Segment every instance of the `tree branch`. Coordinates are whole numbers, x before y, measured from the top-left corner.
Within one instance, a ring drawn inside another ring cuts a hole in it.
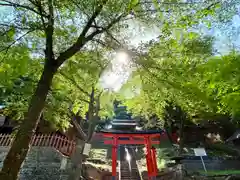
[[[90,113],[91,115],[92,116],[93,116],[94,110],[95,96],[95,88],[93,84],[92,87],[92,88],[90,96],[89,110],[88,111],[92,113]],[[93,117],[89,118],[91,119]]]
[[[54,93],[55,93],[57,89],[52,90],[51,88],[50,90],[52,93],[53,98],[54,98],[60,101],[64,101],[70,103],[68,102],[73,103],[72,99],[70,97],[66,96],[65,95],[64,100],[60,99],[55,96],[54,97]],[[77,100],[84,101],[82,102],[89,103],[89,101],[85,99],[81,98],[78,97]],[[60,91],[62,90],[60,89],[59,89]]]
[[[89,14],[86,13],[83,9],[87,9],[87,8],[83,2],[80,7],[80,5],[79,4],[79,3],[74,0],[71,0],[72,3],[82,12],[86,15],[89,20],[91,18]],[[81,6],[82,6],[84,7],[82,9]]]
[[[68,76],[64,73],[60,71],[60,73],[65,79],[69,80],[73,83],[76,88],[77,86],[77,90],[78,89],[82,92],[89,97],[90,97],[90,94],[83,89],[83,88],[79,86],[77,82],[72,78]]]
[[[5,48],[1,49],[0,52],[2,52],[6,50],[6,54],[10,48],[17,42],[27,35],[28,34],[34,31],[35,30],[30,30],[28,31],[18,38]]]
[[[37,7],[37,2],[34,2],[34,0],[28,0],[29,2],[33,4],[33,5]]]
[[[43,7],[42,6],[41,0],[37,2],[36,3],[30,0],[29,1],[36,6],[39,11],[40,17],[41,20],[44,27],[45,32],[46,30],[46,24],[44,19],[44,15],[45,14],[45,15],[48,13],[45,12],[44,11]],[[43,15],[43,11],[44,12],[44,13]]]
[[[9,28],[13,28],[21,30],[33,30],[33,28],[29,27],[23,27],[12,24],[10,24],[0,23],[0,27],[1,26]],[[34,30],[38,30],[36,29],[38,28],[34,29]]]
[[[108,45],[103,41],[99,39],[94,39],[94,38],[91,40],[100,44],[105,47],[108,47]]]
[[[100,104],[100,98],[103,92],[103,89],[98,95],[96,101],[96,105],[93,110],[95,111],[95,112],[90,122],[89,123],[88,134],[87,141],[88,143],[91,139],[94,133],[95,128],[98,122],[99,122],[99,118]],[[91,99],[95,99],[95,97],[91,97],[93,98]],[[92,95],[94,96],[94,94]],[[94,87],[93,88],[94,90]]]
[[[111,38],[120,46],[122,46],[121,42],[116,39],[107,29],[106,31],[107,35],[111,36],[109,37]]]
[[[87,135],[85,134],[83,129],[82,128],[78,123],[76,120],[76,118],[74,114],[73,115],[72,122],[74,126],[80,135],[83,140],[85,141],[87,139]]]
[[[94,133],[95,128],[99,120],[98,116],[94,116],[92,120],[93,121],[89,123],[88,132],[87,138],[87,142],[89,142],[91,140]]]
[[[46,45],[45,58],[47,62],[53,62],[55,60],[53,50],[53,40],[54,24],[54,19],[53,4],[53,0],[48,0],[48,9],[49,13],[47,25],[45,32],[46,34]]]
[[[158,2],[159,5],[185,5],[194,4],[192,5],[199,4],[204,4],[207,2],[199,1],[197,2]],[[140,4],[153,4],[153,1],[145,1]]]
[[[72,108],[72,103],[69,107],[69,111],[72,123],[73,123],[73,125],[76,129],[81,137],[81,139],[85,141],[87,137],[87,136],[80,124],[77,122],[77,118],[80,118],[79,113],[80,113],[80,109],[76,114],[73,113]]]
[[[193,5],[200,4],[198,5],[202,4],[203,5],[207,3],[204,2],[160,2],[157,4],[162,5],[173,5],[173,7],[176,5],[180,6],[189,5]],[[160,12],[169,13],[173,12],[177,12],[177,11],[170,8],[167,10],[152,9],[148,9],[137,11],[133,11],[133,16],[135,12],[136,13],[145,13],[140,15],[142,16],[139,17],[144,16],[142,17],[146,16],[145,12],[155,13]],[[217,2],[215,2],[210,4],[206,7],[205,8],[200,10],[200,11],[205,10],[203,9],[209,10],[216,5],[220,3],[219,1]],[[140,4],[151,4],[154,2],[150,1],[145,1],[147,2],[143,2]],[[123,20],[130,20],[135,18],[135,16],[131,17],[129,17]],[[187,11],[189,11],[188,9]]]
[[[109,49],[109,47],[114,50],[117,50],[118,48],[112,45],[108,44],[108,43],[101,40],[102,39],[96,39],[94,38],[91,40],[103,46],[104,47],[108,47]]]
[[[117,23],[121,20],[121,18],[125,16],[125,14],[122,14],[120,15],[111,22],[108,26],[101,29],[102,30],[97,30],[92,33],[88,36],[86,38],[86,42],[87,42],[93,39],[93,37],[97,35],[98,34],[105,32],[111,28]]]
[[[86,43],[86,42],[90,40],[85,37],[87,33],[91,27],[92,24],[96,18],[101,12],[103,7],[107,2],[107,0],[103,0],[102,4],[98,5],[98,6],[95,11],[92,15],[90,19],[88,21],[86,25],[83,29],[76,42],[70,47],[65,51],[59,54],[61,55],[57,58],[58,64],[58,66],[62,66],[60,65],[66,60],[71,57],[81,49]]]
[[[206,8],[204,9],[209,10],[216,5],[220,3],[220,1],[213,3],[206,7]]]
[[[6,0],[3,0],[1,1],[6,3],[0,3],[0,6],[5,6],[17,8],[21,8],[34,12],[36,14],[40,15],[40,13],[33,8],[32,8],[28,6],[16,3]],[[44,17],[47,17],[45,14]]]
[[[95,89],[93,85],[92,88],[90,97],[90,101],[88,111],[88,120],[89,124],[88,129],[88,133],[87,142],[90,141],[95,128],[96,123],[95,125],[96,115],[94,114],[95,110],[95,105],[94,107],[95,99]]]
[[[79,98],[77,98],[77,99],[86,103],[89,103],[89,101],[85,99]]]

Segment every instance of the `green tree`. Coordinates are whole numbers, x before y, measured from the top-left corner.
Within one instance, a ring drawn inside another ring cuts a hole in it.
[[[112,113],[112,109],[111,105],[113,101],[112,94],[106,90],[103,89],[101,85],[100,78],[103,73],[108,67],[110,63],[108,59],[103,57],[103,54],[100,54],[100,52],[95,50],[96,51],[87,51],[80,53],[66,63],[64,67],[59,71],[59,75],[56,76],[54,82],[53,80],[54,93],[66,93],[60,96],[64,99],[61,98],[59,102],[55,102],[58,107],[58,103],[66,102],[64,108],[60,107],[62,111],[67,110],[67,114],[78,133],[77,138],[77,147],[75,152],[72,156],[73,164],[72,171],[68,179],[79,179],[80,176],[82,176],[82,163],[84,159],[83,152],[84,145],[90,141],[94,132],[96,125],[100,123],[101,118],[108,116],[109,117]],[[57,113],[62,117],[64,113]],[[53,114],[50,110],[49,117]],[[84,118],[86,120],[84,123]]]
[[[199,66],[206,62],[206,59],[212,56],[212,38],[208,37],[201,37],[197,34],[191,32],[189,33],[183,34],[185,38],[180,42],[175,38],[171,38],[159,37],[156,43],[152,42],[145,47],[149,47],[146,53],[135,58],[138,66],[137,70],[130,81],[130,87],[134,84],[141,90],[134,97],[127,100],[125,102],[132,111],[144,116],[151,122],[150,119],[153,115],[156,115],[158,120],[165,122],[155,124],[167,128],[174,126],[169,124],[171,124],[172,118],[168,118],[166,115],[166,110],[175,108],[176,109],[169,112],[173,115],[175,112],[179,115],[175,119],[173,123],[178,126],[180,139],[180,153],[182,152],[184,139],[183,133],[186,119],[190,116],[204,112],[214,112],[214,108],[216,108],[216,101],[210,96],[208,96],[207,92],[199,86],[200,78],[198,70]],[[141,86],[137,85],[135,83],[141,84]],[[177,118],[180,121],[175,121]]]
[[[183,111],[186,117],[191,119],[194,123],[200,120],[214,120],[220,116],[224,117],[231,116],[230,121],[224,123],[231,123],[238,127],[239,123],[238,115],[239,111],[239,100],[238,96],[239,92],[239,53],[233,52],[224,56],[212,56],[211,38],[202,38],[195,35],[196,39],[192,39],[186,38],[184,42],[179,46],[175,46],[176,39],[168,39],[167,42],[160,40],[156,43],[151,43],[148,52],[136,60],[139,66],[130,82],[127,86],[131,87],[137,84],[141,84],[139,92],[133,97],[125,101],[127,105],[132,111],[143,115],[149,118],[155,113],[161,121],[166,119],[166,111],[172,103],[174,106],[178,105]],[[134,77],[138,82],[134,83]],[[180,132],[183,127],[181,125]],[[178,119],[181,119],[180,114]],[[173,114],[173,111],[169,111]]]
[[[238,96],[239,92],[239,66],[238,66],[240,61],[238,53],[233,52],[229,54],[221,57],[214,57],[210,59],[204,64],[198,67],[198,72],[202,74],[201,77],[201,84],[199,83],[200,88],[205,88],[206,92],[209,97],[213,97],[216,102],[217,102],[217,106],[216,110],[218,113],[227,114],[231,115],[233,119],[237,118],[240,110],[238,105],[239,100]]]
[[[0,57],[2,60],[0,66],[0,76],[1,80],[0,85],[1,89],[0,94],[0,104],[5,106],[3,114],[11,117],[16,120],[22,120],[24,112],[26,112],[27,106],[30,99],[33,93],[40,76],[42,68],[42,66],[37,59],[32,59],[28,50],[26,46],[19,45],[9,49],[7,55],[3,52],[0,53]]]
[[[112,110],[113,94],[107,90],[102,89],[100,78],[104,71],[108,69],[110,65],[109,59],[103,57],[103,53],[104,49],[101,49],[101,54],[98,50],[92,51],[85,51],[76,55],[61,68],[54,78],[52,86],[47,98],[45,107],[41,118],[51,123],[50,124],[53,128],[61,130],[68,130],[72,125],[77,131],[76,140],[83,149],[85,143],[90,141],[96,126],[100,121],[103,118],[112,116]],[[9,87],[6,92],[2,95],[5,106],[4,114],[10,116],[16,120],[23,120],[23,116],[26,111],[27,105],[30,98],[36,85],[38,77],[33,77],[41,74],[39,73],[31,74],[32,69],[25,73],[25,77],[18,78],[13,82],[9,81],[14,84],[11,88]],[[72,176],[69,179],[78,178],[79,176],[79,172],[81,172],[81,168],[74,169],[76,167],[76,163],[82,165],[83,158],[82,149],[73,154],[72,160],[73,159],[78,161],[74,161]],[[41,68],[39,65],[36,69]],[[36,59],[32,59],[33,62]]]
[[[199,76],[196,72],[199,65],[206,61],[206,59],[212,56],[212,50],[211,45],[212,39],[208,37],[204,38],[198,37],[198,35],[194,33],[187,33],[183,41],[179,43],[175,38],[170,39],[161,36],[156,43],[150,43],[148,52],[140,56],[136,60],[138,67],[136,74],[141,83],[140,90],[141,88],[140,95],[144,95],[147,103],[147,106],[155,109],[153,112],[157,114],[158,116],[162,114],[163,107],[165,106],[167,101],[171,102],[174,101],[179,105],[184,106],[183,102],[190,104],[190,99],[195,99],[195,103],[199,101],[199,108],[204,104],[203,108],[210,108],[214,101],[208,98],[206,94],[198,85]],[[194,36],[194,39],[188,38]],[[193,108],[198,104],[194,104]],[[194,95],[198,93],[198,96]]]
[[[163,12],[168,12],[173,10],[178,12],[171,18],[186,16],[183,12],[190,12],[191,7],[186,2],[186,8],[176,6],[172,8],[170,3],[163,2],[164,6],[164,10],[152,9],[153,3],[130,0],[114,1],[101,0],[84,2],[76,0],[70,1],[55,1],[49,0],[43,1],[37,0],[23,1],[25,2],[2,0],[0,6],[13,10],[13,20],[9,17],[1,25],[4,30],[4,34],[10,34],[13,38],[13,42],[7,44],[1,50],[7,51],[12,46],[20,42],[27,44],[28,49],[38,56],[42,56],[44,60],[44,65],[42,74],[31,99],[24,120],[4,162],[2,170],[0,174],[1,179],[12,180],[16,179],[22,163],[29,149],[29,143],[38,123],[54,76],[60,67],[64,66],[63,63],[84,49],[92,47],[93,41],[102,44],[102,39],[115,39],[111,33],[116,33],[127,25],[128,21],[121,21],[128,19],[130,14],[134,14],[130,18],[144,19],[150,21],[151,19],[155,20],[156,16],[152,15],[153,11]],[[204,9],[209,9],[218,3],[208,4],[208,3],[203,6],[193,6],[194,9],[201,7],[201,12],[204,12]],[[169,21],[165,21],[163,31],[169,31]],[[183,22],[187,22],[194,16],[187,16],[188,18]],[[174,3],[178,5],[183,3],[176,1]],[[164,14],[167,19],[169,18],[169,14]],[[44,54],[40,53],[44,50]]]
[[[3,0],[0,4],[1,6],[8,7],[13,11],[14,20],[8,19],[9,21],[1,23],[1,26],[6,26],[6,32],[9,32],[11,28],[15,30],[14,41],[1,50],[7,50],[12,45],[20,41],[28,43],[29,48],[39,56],[42,48],[44,51],[44,66],[42,74],[30,102],[24,121],[17,133],[17,135],[4,161],[2,170],[0,174],[0,179],[17,179],[18,173],[22,163],[24,160],[29,149],[29,145],[32,136],[35,131],[49,91],[54,75],[63,64],[67,60],[74,56],[77,53],[90,46],[89,42],[93,42],[96,39],[101,38],[100,34],[110,34],[116,24],[123,25],[127,23],[125,22],[120,23],[129,13],[131,9],[143,7],[138,1],[90,1],[86,2],[78,1],[51,1],[53,0],[43,1],[33,0],[25,2]],[[146,12],[140,12],[136,14],[142,14]]]

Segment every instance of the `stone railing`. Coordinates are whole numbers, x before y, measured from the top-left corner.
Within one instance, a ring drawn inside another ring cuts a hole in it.
[[[65,137],[60,135],[54,134],[48,135],[40,134],[38,135],[34,135],[31,141],[31,145],[33,146],[44,147],[51,147],[55,149],[61,153],[66,156],[70,156],[75,148],[75,142],[72,140],[70,140]],[[15,137],[9,134],[0,134],[0,146],[10,146],[14,138]]]

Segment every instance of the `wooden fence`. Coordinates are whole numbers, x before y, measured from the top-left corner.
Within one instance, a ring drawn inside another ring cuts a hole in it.
[[[55,149],[63,154],[67,156],[70,156],[74,150],[75,148],[75,141],[67,139],[66,137],[56,134],[46,135],[41,134],[37,135],[34,135],[31,141],[31,145],[33,146],[44,147],[51,147]],[[12,135],[8,134],[0,134],[0,146],[10,146],[14,138]]]

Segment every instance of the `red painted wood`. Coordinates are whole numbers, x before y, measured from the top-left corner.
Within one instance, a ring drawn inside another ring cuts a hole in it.
[[[116,171],[117,167],[117,150],[118,138],[119,137],[115,136],[113,141],[112,152],[112,176],[115,177],[116,177],[117,173],[117,169]]]
[[[141,140],[143,141],[131,140],[118,140],[118,144],[145,144],[145,141]],[[104,144],[114,144],[114,140],[106,140],[105,139]],[[160,141],[152,141],[151,139],[151,144],[160,144]]]
[[[3,143],[3,134],[1,134],[0,137],[0,144],[3,144],[2,141]],[[4,146],[5,145],[3,145],[3,146]]]
[[[33,143],[32,146],[37,146],[38,141],[38,137],[39,136],[35,135],[35,138]]]
[[[47,138],[47,135],[43,135],[42,147],[43,146],[45,146]]]
[[[44,142],[44,138],[43,140],[44,136],[42,134],[39,138],[39,146],[43,146],[42,145]]]
[[[46,135],[46,138],[44,146],[49,146],[50,139],[50,135]]]
[[[63,146],[66,152],[70,152],[68,151],[70,144],[65,136],[63,143]]]
[[[54,137],[55,136],[51,135],[50,144],[48,145],[53,147],[54,145]]]
[[[50,134],[48,137],[48,142],[47,146],[51,146],[51,140],[52,136]]]
[[[31,145],[33,146],[35,143],[36,136],[35,134],[32,138]]]
[[[148,166],[148,176],[151,177],[152,177],[153,173],[153,167],[152,160],[151,147],[151,143],[149,137],[146,137],[145,140],[145,145],[147,152],[146,157],[146,161],[148,165],[147,168]]]
[[[156,152],[154,151],[152,151],[152,144],[160,144],[160,140],[152,140],[152,138],[159,138],[162,136],[159,134],[122,134],[106,133],[102,133],[103,137],[112,138],[114,139],[106,140],[103,142],[106,144],[111,144],[113,145],[112,150],[112,176],[115,176],[116,172],[116,148],[117,144],[145,144],[146,149],[147,151],[146,156],[146,160],[148,172],[149,180],[150,180],[152,176],[156,176],[157,172]],[[119,140],[119,138],[129,138],[129,140]],[[144,140],[139,140],[139,139],[143,139]],[[138,138],[138,140],[135,139]]]
[[[59,140],[60,140],[58,135],[55,135],[56,141],[56,143],[54,147],[57,149],[59,149]]]
[[[35,135],[34,141],[32,145],[33,146],[37,146],[38,141],[38,137],[39,136]]]
[[[155,134],[123,134],[103,133],[97,133],[94,135],[100,139],[105,138],[104,144],[114,144],[113,139],[113,137],[117,137],[117,144],[145,144],[144,139],[145,138],[151,139],[150,140],[150,144],[158,144],[160,143],[159,138],[163,138],[164,136],[165,135]],[[31,145],[34,146],[43,146],[52,147],[59,150],[59,151],[63,151],[62,153],[69,156],[74,150],[75,148],[75,144],[74,140],[70,140],[66,138],[63,138],[63,136],[59,136],[55,134],[50,134],[52,135],[34,135],[32,138]],[[9,146],[14,138],[11,135],[1,134],[0,135],[0,146]],[[176,142],[177,138],[176,134],[171,135]],[[129,138],[129,140],[119,140],[119,138]]]
[[[73,151],[74,151],[75,147],[75,142],[72,140],[70,140],[63,136],[58,136],[55,134],[51,134],[53,135],[35,135],[32,137],[31,144],[33,146],[43,146],[52,147],[58,150],[65,155],[70,156]],[[13,138],[11,135],[5,134],[0,134],[0,146],[7,146],[11,145]]]
[[[144,137],[158,138],[162,135],[158,134],[121,134],[107,133],[102,133],[104,137],[116,137],[116,136],[120,138],[123,137],[123,138],[126,137],[131,138],[131,137],[135,138],[133,137],[138,138],[146,138]]]
[[[150,150],[152,150],[152,156],[153,168],[154,172],[153,170],[154,173],[155,178],[156,177],[158,173],[158,170],[156,156],[156,149],[154,147]]]
[[[9,135],[8,134],[7,139],[6,146],[9,146],[11,143],[11,136]]]
[[[7,143],[8,136],[4,136],[3,138],[3,142],[1,142],[5,145],[3,146],[6,146],[6,141]]]

